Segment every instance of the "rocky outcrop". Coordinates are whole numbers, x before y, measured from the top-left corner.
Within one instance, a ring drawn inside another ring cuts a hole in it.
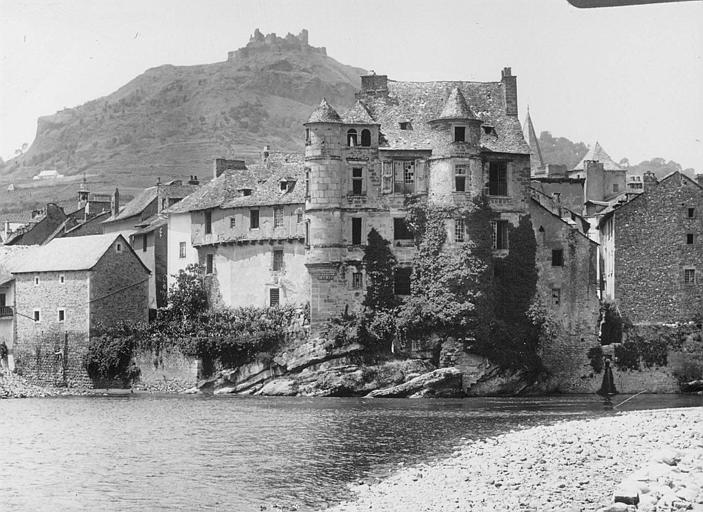
[[[447,398],[463,396],[462,383],[462,372],[456,368],[451,367],[449,368],[441,368],[416,377],[406,382],[389,388],[376,390],[369,393],[366,397],[383,398],[414,397],[438,397]]]

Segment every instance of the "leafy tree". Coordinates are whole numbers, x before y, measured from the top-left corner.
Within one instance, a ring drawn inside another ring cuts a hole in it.
[[[208,304],[208,298],[204,280],[204,266],[196,264],[190,264],[184,269],[179,270],[178,274],[175,275],[176,281],[169,289],[168,300],[172,314],[176,315],[183,320],[196,318],[200,314],[206,311]]]
[[[397,261],[389,247],[390,243],[379,234],[373,227],[368,234],[368,243],[364,250],[362,263],[366,271],[367,287],[363,306],[372,310],[391,309],[397,305],[394,293],[394,271]]]

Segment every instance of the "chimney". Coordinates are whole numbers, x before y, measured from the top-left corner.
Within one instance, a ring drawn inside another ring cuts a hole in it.
[[[374,73],[365,76],[361,76],[361,93],[377,93],[386,94],[388,93],[387,82],[387,75],[377,75]]]
[[[658,181],[655,174],[651,171],[648,171],[643,174],[643,188],[645,193],[652,189],[658,185]]]
[[[265,145],[262,152],[262,163],[265,164],[267,163],[270,153],[270,145]]]
[[[195,185],[195,186],[199,185],[199,181],[197,176],[195,175],[191,175],[189,180],[187,184],[190,185]]]
[[[696,180],[698,184],[702,187],[703,187],[703,173],[698,173],[700,174],[696,174]]]
[[[516,76],[512,75],[510,67],[505,67],[502,71],[501,83],[502,83],[504,97],[505,111],[506,115],[514,116],[518,116],[517,89]]]
[[[213,165],[213,178],[217,178],[226,170],[245,170],[246,166],[244,160],[235,159],[231,160],[226,159],[222,158],[215,158]]]
[[[119,203],[119,191],[117,187],[116,187],[115,191],[112,197],[111,204],[111,212],[113,217],[116,217],[119,213],[120,204]]]

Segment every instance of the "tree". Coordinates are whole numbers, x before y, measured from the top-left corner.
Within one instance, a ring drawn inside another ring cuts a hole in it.
[[[179,270],[178,274],[174,275],[176,282],[169,288],[168,300],[172,314],[177,315],[184,320],[189,319],[194,319],[200,314],[206,311],[208,306],[208,297],[204,280],[205,270],[202,265],[194,264],[190,264],[184,269]]]
[[[390,243],[379,234],[373,227],[368,234],[368,243],[364,250],[362,262],[366,272],[367,286],[363,306],[372,310],[391,309],[397,305],[394,293],[394,283],[393,279],[394,271],[397,261],[389,247]]]

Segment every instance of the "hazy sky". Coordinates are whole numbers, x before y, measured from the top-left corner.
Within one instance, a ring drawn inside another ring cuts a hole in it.
[[[499,80],[501,67],[510,66],[517,77],[521,121],[529,104],[536,129],[590,144],[598,139],[616,161],[625,156],[635,163],[658,155],[703,172],[703,1],[584,10],[571,7],[566,0],[429,0],[370,1],[172,0],[0,0],[0,155],[6,159],[24,142],[33,142],[37,118],[109,94],[150,67],[166,64],[186,65],[225,61],[227,52],[245,45],[254,28],[283,35],[309,29],[311,45],[327,47],[328,55],[345,64],[362,67],[398,80]]]

